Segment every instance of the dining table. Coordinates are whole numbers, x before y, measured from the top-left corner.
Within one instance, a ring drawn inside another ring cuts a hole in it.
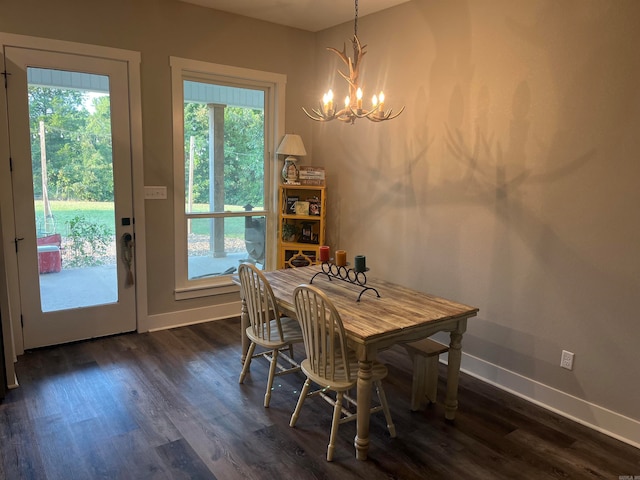
[[[450,332],[445,407],[445,419],[454,421],[458,403],[457,397],[462,348],[462,338],[467,326],[467,320],[477,315],[477,308],[368,275],[364,272],[354,272],[351,268],[325,264],[263,272],[273,291],[281,313],[296,318],[296,313],[293,298],[293,289],[302,284],[312,284],[326,293],[335,306],[343,322],[348,344],[356,352],[359,367],[357,377],[357,431],[354,443],[357,459],[363,460],[367,458],[369,447],[370,409],[372,397],[372,365],[378,352],[393,346],[422,339],[439,332]],[[242,331],[242,358],[243,362],[250,343],[244,332],[249,325],[247,309],[241,289],[242,307],[241,317]]]

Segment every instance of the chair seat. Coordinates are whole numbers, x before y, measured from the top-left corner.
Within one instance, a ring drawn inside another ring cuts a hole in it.
[[[262,346],[269,349],[277,349],[287,346],[291,343],[295,343],[302,342],[303,340],[301,329],[297,320],[289,317],[279,317],[283,335],[283,341],[280,340],[277,325],[275,321],[270,321],[270,336],[267,338],[272,338],[272,341],[266,341],[267,335],[260,337],[256,337],[251,326],[246,329],[246,336],[253,342],[259,343]]]

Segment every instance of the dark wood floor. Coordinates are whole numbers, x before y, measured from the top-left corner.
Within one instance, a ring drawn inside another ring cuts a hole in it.
[[[391,371],[385,385],[398,435],[394,440],[388,436],[381,413],[372,417],[370,458],[363,463],[354,458],[353,442],[355,423],[341,425],[334,463],[324,461],[332,408],[319,398],[307,401],[295,429],[287,426],[304,378],[299,373],[277,378],[270,409],[262,408],[267,362],[256,360],[243,386],[237,383],[240,368],[239,319],[234,319],[146,334],[128,334],[33,351],[20,357],[17,366],[21,388],[10,391],[0,406],[0,479],[241,479],[498,479],[616,479],[625,475],[640,475],[640,450],[593,431],[462,374],[456,424],[445,423],[442,401],[446,366],[440,366],[439,403],[422,412],[409,412],[410,365],[404,351],[396,347],[380,355]]]

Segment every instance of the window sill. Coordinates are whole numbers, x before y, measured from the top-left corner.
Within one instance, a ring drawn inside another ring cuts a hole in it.
[[[226,294],[239,292],[239,286],[230,279],[214,285],[204,285],[179,288],[175,288],[174,295],[175,300],[182,300],[212,296],[222,295]]]

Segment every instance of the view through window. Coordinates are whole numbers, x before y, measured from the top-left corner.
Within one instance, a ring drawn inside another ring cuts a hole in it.
[[[185,212],[187,231],[188,281],[234,273],[241,262],[249,261],[263,268],[265,263],[265,234],[266,230],[265,201],[265,94],[263,90],[236,87],[198,81],[184,80],[184,152]]]

